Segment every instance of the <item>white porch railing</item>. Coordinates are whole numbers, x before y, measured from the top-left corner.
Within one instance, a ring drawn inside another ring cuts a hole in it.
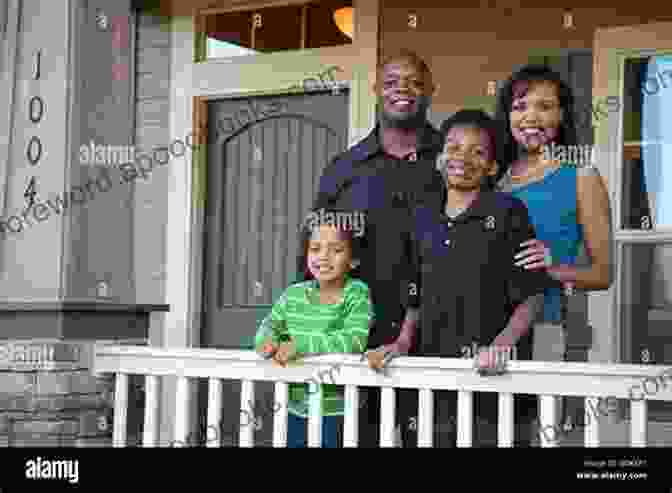
[[[189,381],[193,379],[207,379],[209,383],[207,424],[218,429],[222,416],[222,379],[241,381],[241,407],[223,410],[240,416],[239,446],[254,447],[254,427],[245,422],[241,411],[254,397],[256,381],[274,382],[275,403],[280,407],[273,420],[273,447],[286,447],[288,383],[303,383],[310,379],[345,386],[346,414],[344,421],[344,447],[356,447],[358,442],[358,416],[359,386],[381,387],[381,447],[395,446],[395,388],[419,388],[418,446],[432,447],[433,405],[433,390],[459,390],[457,425],[458,446],[469,447],[472,443],[473,392],[497,392],[499,396],[498,442],[500,447],[511,447],[514,440],[514,399],[516,394],[535,394],[540,396],[540,429],[556,426],[556,401],[559,396],[577,396],[585,398],[586,413],[595,408],[597,400],[611,397],[628,401],[630,408],[630,447],[647,447],[647,400],[672,401],[672,368],[648,365],[510,361],[507,375],[482,377],[474,372],[471,360],[410,357],[400,358],[391,362],[385,376],[375,373],[355,354],[333,354],[309,357],[287,368],[279,369],[250,350],[176,349],[160,349],[136,346],[97,346],[93,368],[96,373],[116,374],[113,433],[113,447],[125,447],[127,442],[128,375],[146,375],[144,430],[142,444],[147,447],[158,446],[159,426],[159,378],[176,377],[176,393],[173,436],[175,443],[184,443],[190,429],[187,418]],[[599,447],[604,419],[586,419],[584,442],[585,447]],[[308,446],[320,446],[322,420],[314,413],[308,421]],[[540,433],[540,446],[555,447],[558,442],[548,440]],[[219,441],[209,440],[207,446],[220,447]],[[332,376],[326,381],[315,376],[328,373]],[[331,371],[337,364],[338,372]]]

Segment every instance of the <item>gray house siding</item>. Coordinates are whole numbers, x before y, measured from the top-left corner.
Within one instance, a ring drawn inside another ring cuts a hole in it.
[[[80,120],[73,125],[79,138],[71,159],[70,183],[65,189],[70,201],[64,258],[67,263],[67,274],[63,291],[65,296],[75,298],[106,296],[121,302],[133,303],[133,264],[131,236],[132,220],[132,185],[121,181],[121,173],[114,163],[117,158],[107,155],[108,163],[81,162],[80,146],[100,145],[111,146],[128,146],[132,144],[132,131],[128,123],[132,118],[133,82],[130,78],[133,46],[130,26],[126,28],[130,7],[130,0],[114,2],[103,0],[90,0],[81,4],[81,42],[77,43],[78,73],[74,83],[79,85],[74,104]],[[97,30],[96,16],[100,8],[108,16],[109,26],[107,31]],[[91,188],[86,202],[80,207],[76,202],[89,182],[96,182],[99,186]],[[102,281],[106,287],[98,287]]]
[[[164,18],[138,10],[136,18],[135,135],[136,153],[148,151],[170,144],[170,32]],[[167,166],[157,166],[146,179],[139,178],[135,181],[133,202],[134,206],[133,249],[134,253],[136,301],[146,303],[162,302],[165,291],[165,281],[167,205],[169,199]],[[173,158],[169,165],[181,161]],[[160,154],[159,160],[166,159]]]

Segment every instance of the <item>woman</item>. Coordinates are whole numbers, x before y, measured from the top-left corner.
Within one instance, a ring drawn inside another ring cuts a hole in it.
[[[598,171],[592,164],[567,161],[566,156],[577,156],[577,140],[575,123],[573,119],[574,101],[572,91],[556,72],[543,65],[528,65],[513,74],[499,93],[495,118],[499,122],[502,135],[500,163],[502,175],[498,185],[501,190],[510,192],[526,204],[538,239],[525,242],[521,246],[526,249],[517,254],[517,265],[530,269],[547,269],[548,273],[565,284],[565,293],[560,289],[547,289],[533,319],[532,330],[538,334],[542,331],[555,338],[564,340],[565,352],[562,359],[567,360],[566,328],[567,298],[575,288],[587,290],[602,290],[610,288],[613,278],[611,213],[607,188]],[[577,339],[590,340],[589,334]]]
[[[546,268],[549,274],[566,285],[565,294],[558,288],[545,290],[542,306],[538,307],[533,327],[537,331],[555,331],[558,337],[567,337],[563,323],[566,317],[567,295],[571,295],[574,287],[586,290],[606,290],[612,284],[612,238],[611,213],[607,188],[597,169],[590,163],[569,162],[562,157],[578,155],[570,151],[578,149],[575,125],[573,119],[573,93],[557,73],[545,66],[528,65],[517,72],[508,80],[498,97],[496,116],[502,135],[502,154],[500,158],[503,175],[499,182],[500,189],[511,193],[524,202],[528,209],[538,239],[523,243],[528,248],[517,255],[517,265],[530,269]],[[583,252],[587,265],[580,265]]]

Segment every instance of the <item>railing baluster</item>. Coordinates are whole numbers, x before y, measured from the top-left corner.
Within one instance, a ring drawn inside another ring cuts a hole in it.
[[[345,385],[345,407],[344,430],[344,434],[343,447],[357,447],[358,443],[359,405],[359,390],[357,386],[353,385]]]
[[[206,430],[206,447],[220,447],[222,438],[220,433],[222,416],[222,383],[220,379],[216,378],[210,378],[208,388],[208,398],[207,421],[208,424]],[[209,436],[209,432],[212,428],[215,430],[214,437]]]
[[[631,401],[631,447],[647,447],[647,401],[643,399],[638,401]]]
[[[322,394],[322,387],[316,383],[312,382],[309,385],[310,390],[308,428],[308,446],[318,448],[322,445]]]
[[[282,448],[287,446],[288,408],[288,385],[284,382],[276,382],[275,387],[274,396],[275,404],[273,408],[274,410],[279,407],[279,411],[274,413],[273,422],[274,422],[273,435],[273,446],[277,448]]]
[[[145,375],[145,410],[143,436],[143,447],[156,447],[158,441],[159,427],[159,393],[160,377],[156,375]]]
[[[466,361],[434,358],[398,360],[399,374],[384,380],[370,373],[367,364],[347,356],[344,361],[351,369],[338,378],[345,389],[344,447],[357,447],[359,441],[360,385],[372,385],[380,389],[380,447],[397,447],[397,388],[416,388],[420,394],[416,418],[400,426],[418,427],[417,445],[422,448],[437,446],[435,423],[435,393],[446,386],[446,382],[457,382],[457,400],[456,429],[458,447],[471,447],[481,433],[474,425],[475,396],[478,391],[496,392],[498,396],[497,443],[499,447],[515,447],[520,429],[515,420],[516,395],[524,393],[536,393],[539,399],[538,442],[543,448],[569,445],[558,422],[559,412],[556,405],[562,397],[579,396],[584,402],[585,419],[583,445],[588,448],[602,447],[616,439],[622,441],[612,424],[607,425],[591,410],[598,409],[601,399],[625,399],[628,386],[644,378],[642,386],[650,380],[655,386],[664,377],[655,374],[658,369],[638,365],[555,362],[521,362],[506,380],[491,379],[480,388],[470,380],[471,367]],[[254,447],[255,430],[261,423],[255,413],[255,381],[274,382],[275,390],[273,425],[273,447],[286,447],[289,437],[287,407],[291,383],[283,381],[283,376],[259,359],[258,355],[248,351],[184,349],[160,349],[125,346],[96,346],[93,372],[114,377],[112,447],[130,446],[127,432],[130,397],[130,381],[136,375],[144,378],[146,392],[142,438],[142,447],[160,447],[167,439],[177,447],[194,446],[190,431],[195,431],[191,417],[192,378],[208,378],[207,447],[218,447],[224,444],[212,434],[221,431],[222,413],[228,413],[231,406],[223,401],[224,379],[241,380],[240,447]],[[636,402],[632,394],[636,386],[629,389],[631,417],[629,443],[633,447],[646,447],[648,443],[648,400],[672,402],[669,392],[658,392]],[[320,447],[324,432],[321,404],[323,385],[314,382],[310,389],[313,393],[308,420],[308,447]],[[293,368],[291,380],[300,382],[335,358],[306,360],[304,368]],[[163,376],[176,378],[175,405],[163,410]],[[174,424],[167,437],[161,432],[160,416],[165,414]],[[365,381],[358,380],[358,373],[367,377]]]
[[[128,375],[124,373],[116,373],[115,385],[114,406],[113,437],[113,447],[126,447],[127,431],[128,399]]]
[[[550,395],[542,395],[540,398],[540,427],[538,431],[540,441],[542,447],[556,447],[558,444],[558,440],[556,422],[556,405],[557,397]]]
[[[420,389],[419,394],[418,423],[417,422],[418,438],[418,447],[424,447],[429,448],[433,447],[434,404],[433,397],[434,397],[432,389]],[[410,425],[407,423],[402,423],[402,427]]]
[[[473,423],[473,391],[458,391],[458,428],[457,447],[472,447]]]
[[[241,383],[240,433],[239,443],[240,447],[254,447],[254,432],[256,425],[256,417],[254,414],[254,409],[248,409],[249,403],[254,404],[255,401],[254,382],[250,380],[242,380]]]
[[[396,408],[395,389],[392,387],[381,387],[381,414],[380,443],[381,447],[395,447],[395,422]]]
[[[188,446],[188,438],[191,434],[188,431],[188,385],[189,381],[187,377],[183,376],[178,376],[176,380],[175,415],[174,438],[175,445],[180,444],[179,446],[185,445]]]
[[[586,425],[584,429],[584,444],[586,448],[600,447],[600,426],[598,413],[591,411],[598,408],[600,404],[600,399],[595,397],[586,397],[584,400],[584,421]]]
[[[512,447],[514,439],[514,431],[515,427],[514,422],[514,396],[510,393],[499,393],[498,404],[498,422],[497,426],[498,430],[498,447]]]

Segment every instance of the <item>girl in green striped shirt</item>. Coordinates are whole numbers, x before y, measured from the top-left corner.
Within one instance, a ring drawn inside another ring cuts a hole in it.
[[[290,285],[273,306],[271,312],[261,324],[255,339],[256,350],[273,358],[274,362],[284,368],[292,360],[308,354],[329,353],[365,353],[373,312],[368,286],[351,275],[351,271],[358,267],[357,253],[359,241],[347,227],[331,220],[329,224],[317,224],[306,231],[305,245],[307,261],[306,272],[308,280]],[[336,448],[341,444],[340,433],[344,411],[344,397],[333,384],[320,386],[321,400],[320,404],[323,418],[323,447]],[[289,384],[288,425],[288,448],[304,447],[306,442],[306,425],[311,397],[306,384]]]

